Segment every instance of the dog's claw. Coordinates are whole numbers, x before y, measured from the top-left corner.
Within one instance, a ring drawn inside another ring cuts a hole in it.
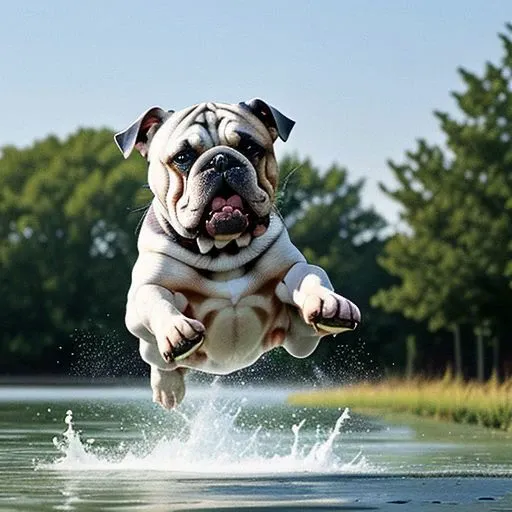
[[[317,333],[319,330],[333,334],[337,334],[348,331],[352,331],[356,329],[359,325],[357,321],[351,319],[329,318],[320,318],[312,322],[313,327]]]
[[[176,366],[176,363],[188,357],[198,349],[204,343],[205,330],[203,325],[197,320],[177,315],[170,318],[172,322],[170,330],[164,322],[160,329],[156,330],[156,337],[161,358],[166,362],[166,366],[170,371],[172,366]],[[164,329],[168,330],[165,333]]]
[[[194,352],[203,344],[204,340],[204,336],[202,333],[190,339],[183,338],[178,345],[173,347],[171,350],[172,359],[175,361],[180,361],[187,358]]]
[[[170,364],[171,363],[172,363],[174,359],[172,353],[169,351],[167,351],[162,354],[162,355],[165,361]]]
[[[310,293],[302,302],[302,313],[306,323],[312,326],[316,334],[322,333],[337,334],[355,330],[360,323],[361,316],[358,308],[348,300],[328,290],[320,288],[317,293]]]

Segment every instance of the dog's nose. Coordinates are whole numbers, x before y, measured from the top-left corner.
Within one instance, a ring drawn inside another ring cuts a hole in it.
[[[223,172],[225,169],[228,162],[228,160],[227,156],[221,153],[215,156],[211,161],[212,166],[218,171]]]

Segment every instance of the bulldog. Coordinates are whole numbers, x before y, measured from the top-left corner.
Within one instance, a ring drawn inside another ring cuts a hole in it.
[[[148,161],[148,183],[154,197],[142,223],[138,241],[138,258],[133,269],[126,310],[126,326],[139,340],[140,357],[150,365],[153,400],[166,408],[175,408],[185,395],[184,373],[190,369],[216,374],[226,374],[251,365],[265,352],[280,346],[297,359],[307,357],[315,350],[322,336],[355,329],[362,318],[356,305],[334,292],[325,270],[308,263],[291,241],[274,204],[279,175],[273,146],[278,137],[286,142],[295,123],[261,99],[236,104],[202,103],[176,112],[154,107],[145,112],[125,130],[115,135],[115,141],[126,159],[136,148]]]

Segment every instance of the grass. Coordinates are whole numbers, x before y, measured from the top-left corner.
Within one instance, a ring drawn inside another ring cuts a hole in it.
[[[496,379],[490,379],[487,383],[464,382],[448,376],[439,380],[416,379],[412,380],[387,380],[380,383],[361,383],[340,388],[331,388],[306,392],[298,392],[289,396],[288,402],[295,406],[334,407],[349,407],[355,411],[365,412],[400,413],[412,413],[416,415],[461,423],[476,424],[491,428],[512,431],[512,378],[500,384]]]

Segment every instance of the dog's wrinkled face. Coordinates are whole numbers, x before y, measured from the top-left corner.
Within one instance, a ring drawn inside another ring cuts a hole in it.
[[[201,248],[205,249],[217,242],[217,246],[226,244],[235,238],[247,246],[252,237],[265,233],[277,183],[277,168],[273,148],[273,140],[268,129],[252,114],[241,107],[209,103],[200,105],[190,111],[178,116],[175,123],[172,119],[154,135],[149,152],[149,183],[154,193],[167,210],[171,224],[180,235],[189,238],[197,237]]]
[[[294,123],[260,100],[240,104],[204,103],[172,114],[166,113],[160,109],[151,109],[127,130],[115,137],[122,150],[129,153],[131,145],[137,147],[149,160],[148,178],[150,186],[167,221],[182,238],[196,239],[200,253],[207,253],[214,247],[221,249],[234,241],[239,248],[247,247],[254,238],[261,236],[266,232],[278,182],[278,171],[273,145],[278,136],[286,139]],[[131,139],[126,140],[131,129]]]

